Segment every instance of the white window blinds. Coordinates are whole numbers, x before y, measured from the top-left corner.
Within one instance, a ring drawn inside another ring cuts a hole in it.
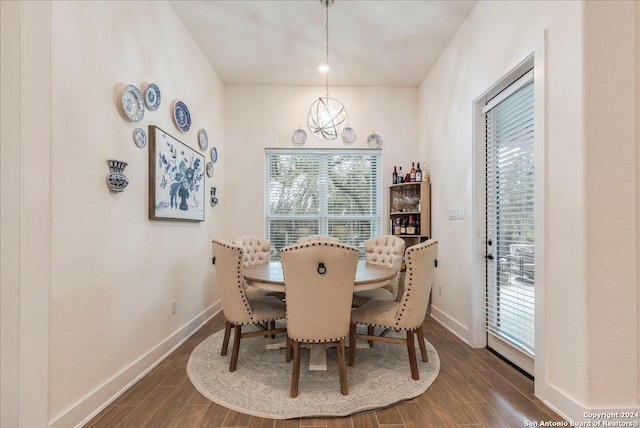
[[[486,177],[487,253],[493,256],[487,264],[487,324],[489,333],[509,342],[530,356],[534,355],[534,155],[534,95],[533,72],[532,70],[487,104],[485,111],[486,125]]]
[[[286,150],[270,149],[266,151],[265,212],[266,237],[272,242],[272,259],[277,259],[279,249],[294,243],[301,237],[318,234],[336,237],[342,242],[362,248],[362,241],[379,234],[381,198],[380,150],[316,150],[296,149]]]

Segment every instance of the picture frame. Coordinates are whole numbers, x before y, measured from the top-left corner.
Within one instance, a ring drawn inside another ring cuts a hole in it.
[[[156,220],[204,221],[204,217],[206,201],[205,196],[205,156],[180,141],[156,126],[150,124],[148,133],[149,139],[149,218]]]

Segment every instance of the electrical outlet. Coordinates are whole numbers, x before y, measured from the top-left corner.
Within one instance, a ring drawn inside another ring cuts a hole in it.
[[[170,307],[170,311],[171,315],[172,315],[176,314],[176,310],[177,304],[176,300],[172,300],[171,303]]]
[[[441,284],[439,284],[439,289],[438,291],[440,296],[442,296],[443,290],[443,285]]]

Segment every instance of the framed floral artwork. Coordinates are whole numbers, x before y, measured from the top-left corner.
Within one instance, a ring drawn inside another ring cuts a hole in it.
[[[204,177],[205,157],[201,154],[173,137],[154,125],[149,125],[149,219],[158,219],[197,221],[204,221],[205,194]]]

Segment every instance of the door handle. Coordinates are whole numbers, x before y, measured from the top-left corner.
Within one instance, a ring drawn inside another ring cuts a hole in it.
[[[494,259],[493,255],[490,253],[486,255],[485,254],[485,259],[492,260]]]

